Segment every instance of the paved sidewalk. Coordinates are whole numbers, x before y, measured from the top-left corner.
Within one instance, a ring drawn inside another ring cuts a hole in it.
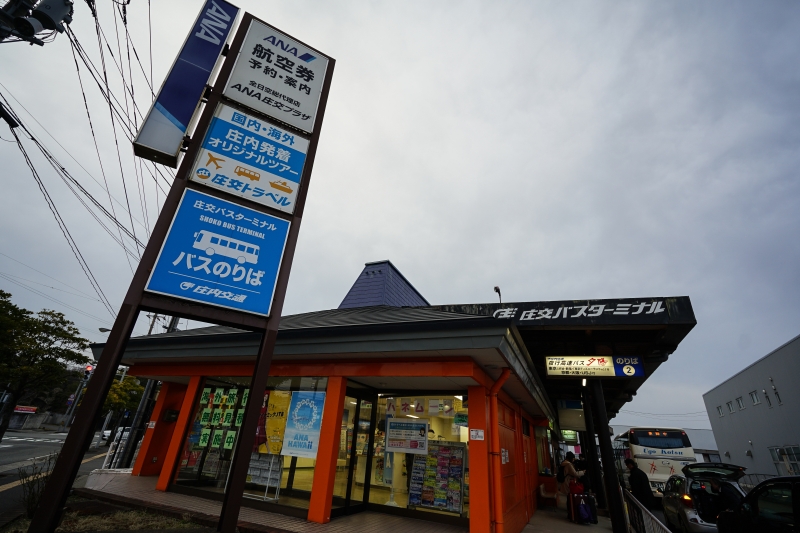
[[[536,512],[527,526],[523,529],[522,533],[587,533],[587,530],[596,533],[606,531],[612,531],[611,520],[606,517],[598,516],[598,524],[589,526],[585,525],[581,525],[570,522],[567,518],[565,510],[552,511],[540,509]]]
[[[242,506],[239,517],[239,528],[250,531],[282,533],[351,533],[356,530],[365,533],[375,532],[408,533],[468,533],[467,528],[368,511],[335,519],[327,524],[312,523],[300,518],[248,508]],[[215,525],[220,513],[221,502],[170,492],[155,491],[156,478],[131,476],[123,474],[115,476],[106,484],[97,490],[79,489],[76,492],[123,504],[146,507],[179,516],[189,513],[206,525]]]

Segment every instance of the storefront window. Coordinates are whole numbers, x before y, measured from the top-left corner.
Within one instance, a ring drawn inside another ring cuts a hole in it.
[[[295,507],[308,508],[318,445],[327,381],[326,377],[271,377],[261,399],[261,415],[257,426],[254,446],[251,454],[244,497],[279,503]],[[250,400],[248,396],[249,377],[208,377],[205,382],[185,444],[180,467],[175,480],[176,485],[222,493],[227,483],[233,453],[239,434],[245,408]]]
[[[458,515],[464,517],[469,517],[468,407],[462,396],[439,395],[414,397],[379,397],[377,404],[377,421],[374,435],[369,497],[370,503],[396,506],[412,509]]]

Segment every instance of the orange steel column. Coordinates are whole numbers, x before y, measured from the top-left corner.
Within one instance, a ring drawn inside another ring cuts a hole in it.
[[[168,450],[165,459],[164,464],[158,479],[156,486],[156,490],[166,491],[168,487],[178,462],[186,432],[189,425],[195,401],[202,380],[201,376],[192,376],[188,385]]]
[[[510,368],[504,368],[497,380],[492,386],[489,392],[490,438],[490,453],[492,464],[493,513],[495,526],[494,533],[505,533],[504,507],[503,504],[503,482],[499,428],[498,413],[498,393],[510,375]]]
[[[139,451],[137,458],[132,470],[132,475],[139,476],[147,457],[150,456],[149,450],[154,432],[148,425],[145,432]],[[157,400],[152,412],[151,421],[158,421],[161,417],[163,409],[169,390],[170,382],[163,382],[158,394]]]
[[[468,387],[468,403],[469,407],[468,416],[469,429],[484,430],[484,440],[469,440],[469,478],[470,497],[469,506],[470,516],[469,520],[470,528],[470,533],[490,533],[492,520],[491,513],[491,491],[489,453],[489,443],[490,433],[488,421],[487,389],[480,386]]]
[[[346,393],[346,377],[329,377],[323,413],[318,450],[314,473],[308,516],[308,521],[319,523],[330,523],[330,518],[340,440],[341,421],[343,414],[344,400]]]

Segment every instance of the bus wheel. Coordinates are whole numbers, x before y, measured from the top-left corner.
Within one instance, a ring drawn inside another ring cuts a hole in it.
[[[237,258],[237,262],[240,264],[244,264],[246,261],[247,260],[243,257],[241,256]]]
[[[205,250],[205,251],[207,255],[212,256],[214,255],[215,251],[212,247],[210,247]]]

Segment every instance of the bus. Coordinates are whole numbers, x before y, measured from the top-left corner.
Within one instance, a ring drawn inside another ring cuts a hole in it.
[[[625,465],[625,459],[630,458],[634,459],[641,470],[647,474],[651,489],[656,497],[662,497],[665,483],[671,475],[681,472],[684,466],[696,462],[695,454],[688,436],[684,430],[679,428],[634,427],[618,435],[613,442],[617,466],[617,471],[621,473],[624,485],[628,486],[629,471]]]
[[[205,251],[210,256],[217,254],[229,257],[236,260],[239,264],[249,263],[258,264],[259,246],[204,230],[194,233],[195,241],[192,247]]]

